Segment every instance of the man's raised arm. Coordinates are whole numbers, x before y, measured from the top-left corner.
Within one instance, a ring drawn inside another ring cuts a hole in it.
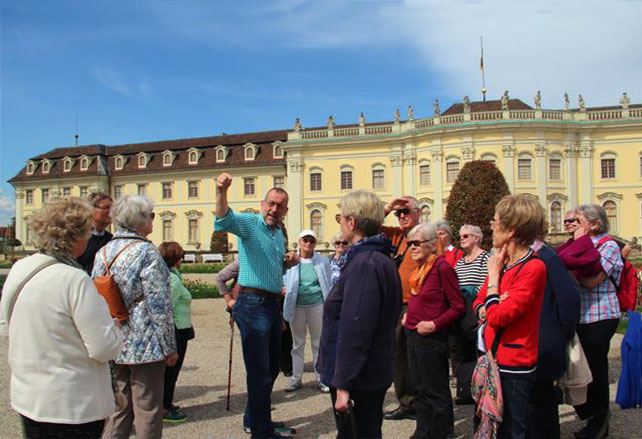
[[[216,218],[223,218],[228,214],[228,209],[227,192],[232,182],[232,177],[226,173],[222,173],[217,177],[216,182]]]

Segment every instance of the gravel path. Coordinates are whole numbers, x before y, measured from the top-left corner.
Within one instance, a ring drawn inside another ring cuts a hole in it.
[[[187,422],[175,424],[165,424],[163,438],[179,439],[250,438],[241,429],[245,398],[245,376],[238,330],[235,331],[233,363],[234,367],[230,411],[226,411],[226,397],[230,330],[222,299],[205,299],[193,301],[193,321],[196,332],[196,339],[190,341],[184,366],[179,379],[174,402],[182,406],[190,418]],[[312,369],[311,354],[308,343],[304,388],[292,394],[283,391],[289,380],[281,375],[276,381],[273,396],[273,418],[284,422],[298,429],[297,439],[328,439],[336,437],[329,395],[320,394],[315,385]],[[20,419],[9,407],[8,367],[6,361],[7,338],[0,338],[0,396],[0,439],[21,437]],[[642,413],[640,409],[622,411],[612,402],[613,414],[609,438],[626,439],[642,438]],[[471,438],[472,406],[455,407],[456,432],[457,438]],[[414,421],[384,421],[383,430],[385,438],[407,438],[414,432]],[[562,438],[573,438],[572,432],[581,426],[570,406],[562,406]],[[620,371],[619,352],[621,336],[616,334],[612,344],[611,381],[611,396],[615,397],[617,377]],[[391,388],[386,397],[386,405],[390,408],[395,406],[394,394]]]

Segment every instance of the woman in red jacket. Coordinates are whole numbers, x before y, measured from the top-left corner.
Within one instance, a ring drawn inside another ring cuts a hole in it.
[[[545,234],[547,227],[544,210],[534,198],[524,194],[503,197],[496,206],[494,220],[490,222],[493,233],[493,247],[500,250],[488,260],[488,277],[473,305],[476,312],[483,324],[479,329],[484,338],[479,348],[490,349],[496,337],[500,339],[495,357],[499,367],[504,406],[503,420],[499,428],[498,438],[525,439],[527,430],[528,399],[532,387],[537,360],[540,313],[546,281],[546,268],[544,263],[534,256],[530,246],[536,238]]]
[[[408,243],[412,259],[417,265],[410,278],[411,292],[406,314],[403,319],[406,335],[410,377],[412,382],[417,419],[416,432],[412,435],[412,439],[445,439],[453,436],[454,430],[453,407],[449,384],[448,363],[448,329],[463,316],[465,311],[464,303],[455,272],[443,256],[437,256],[437,230],[434,224],[423,223],[413,227],[408,236]]]

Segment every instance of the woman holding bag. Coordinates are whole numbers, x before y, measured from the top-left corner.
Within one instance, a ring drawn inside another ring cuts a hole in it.
[[[525,194],[505,196],[497,204],[491,226],[493,233],[493,247],[501,250],[488,259],[488,277],[472,306],[482,323],[480,349],[487,351],[495,344],[497,349],[495,358],[498,366],[503,396],[503,419],[498,431],[498,439],[522,439],[526,437],[528,426],[528,402],[537,362],[540,313],[546,280],[546,268],[544,263],[536,257],[530,247],[536,238],[545,234],[547,229],[546,218],[543,209],[535,199]]]

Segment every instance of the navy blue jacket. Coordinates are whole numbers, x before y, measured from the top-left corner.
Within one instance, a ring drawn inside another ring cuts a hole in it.
[[[387,388],[392,384],[393,377],[394,330],[401,309],[401,284],[396,266],[390,257],[391,251],[391,242],[381,234],[365,239],[354,245],[349,251],[338,282],[334,286],[325,302],[318,368],[322,382],[335,388],[347,389],[374,390]]]
[[[580,305],[579,293],[575,283],[568,271],[556,254],[557,253],[545,244],[537,253],[546,265],[547,273],[547,280],[540,317],[540,326],[536,378],[540,380],[556,380],[562,375],[566,368],[566,345],[573,338],[576,325],[579,319]]]

